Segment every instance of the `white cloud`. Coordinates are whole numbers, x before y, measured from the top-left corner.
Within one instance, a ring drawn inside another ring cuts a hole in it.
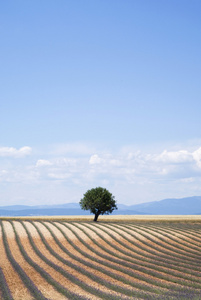
[[[91,156],[89,160],[89,164],[92,165],[100,164],[103,160],[96,154],[95,154]]]
[[[198,167],[201,168],[201,146],[200,148],[193,152],[192,155],[194,159],[195,160]]]
[[[31,147],[25,146],[18,149],[17,149],[13,147],[0,147],[0,156],[3,157],[23,157],[29,155],[30,155],[31,151],[32,151]]]
[[[187,183],[191,183],[195,181],[195,179],[191,177],[187,178],[183,178],[179,180],[182,182]]]
[[[164,150],[160,155],[155,158],[155,161],[166,163],[181,163],[192,162],[193,160],[192,153],[189,152],[185,150],[181,150],[172,152],[168,152],[167,150]]]
[[[8,174],[8,171],[6,170],[0,170],[0,181],[5,181]]]
[[[118,167],[125,165],[126,164],[121,161],[123,160],[116,159],[112,159],[108,162],[112,165]]]
[[[49,160],[39,159],[36,164],[36,167],[51,166],[52,164]]]
[[[64,180],[70,178],[72,175],[68,173],[49,173],[48,176],[53,179],[62,180]]]
[[[168,196],[178,196],[185,191],[194,191],[194,194],[198,194],[201,189],[199,185],[201,178],[201,146],[193,149],[185,149],[172,151],[168,149],[161,151],[143,152],[135,149],[121,150],[113,152],[97,150],[91,153],[87,153],[80,155],[76,153],[67,155],[58,155],[48,152],[45,156],[45,152],[41,153],[42,158],[35,153],[31,158],[16,160],[1,159],[0,172],[0,181],[6,185],[12,190],[13,186],[20,187],[17,191],[18,198],[21,196],[23,189],[27,188],[27,194],[29,185],[35,194],[34,185],[36,190],[43,185],[54,193],[54,186],[56,193],[50,197],[57,199],[58,191],[63,198],[62,193],[67,186],[69,191],[72,189],[77,193],[82,192],[92,187],[101,185],[105,186],[116,194],[117,192],[122,195],[126,194],[126,197],[131,199],[137,195],[141,199],[150,196],[148,200],[156,200]],[[31,148],[24,147],[19,149],[11,148],[1,148],[1,156],[20,157],[31,152]],[[180,190],[177,192],[177,185]],[[40,196],[39,189],[37,194]],[[35,159],[35,164],[32,160]]]
[[[60,158],[56,158],[52,160],[52,164],[54,164],[56,166],[60,167],[75,166],[77,164],[77,160],[79,159],[74,158],[62,157],[58,157]]]

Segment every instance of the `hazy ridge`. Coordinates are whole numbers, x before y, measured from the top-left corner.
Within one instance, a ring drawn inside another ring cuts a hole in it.
[[[166,199],[159,201],[148,202],[140,204],[131,205],[117,204],[118,209],[112,213],[116,215],[136,215],[140,214],[157,215],[194,215],[201,214],[201,196],[195,196],[193,197],[188,197],[176,199],[177,198]],[[66,215],[89,215],[89,212],[81,210],[79,203],[65,203],[67,204],[49,205],[40,205],[34,206],[20,205],[4,206],[0,206],[0,216],[41,216]]]

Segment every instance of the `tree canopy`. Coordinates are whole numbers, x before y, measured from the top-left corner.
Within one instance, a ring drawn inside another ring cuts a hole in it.
[[[82,209],[85,210],[90,210],[91,213],[95,214],[94,219],[96,222],[100,214],[102,215],[105,214],[110,214],[115,209],[117,209],[115,198],[107,189],[100,187],[96,187],[98,188],[93,188],[85,193],[83,198],[79,202]]]

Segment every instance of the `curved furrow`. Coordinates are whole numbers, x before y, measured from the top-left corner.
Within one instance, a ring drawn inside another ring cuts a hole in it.
[[[178,241],[176,244],[172,242],[171,243],[171,238],[164,238],[165,234],[163,234],[163,236],[156,234],[155,231],[146,228],[142,228],[142,226],[137,227],[136,225],[135,227],[126,225],[123,227],[132,231],[133,232],[137,231],[136,232],[143,235],[143,237],[147,240],[151,242],[154,247],[159,247],[163,249],[167,249],[167,251],[171,254],[175,256],[175,254],[180,255],[181,255],[182,259],[185,259],[185,261],[194,261],[198,266],[200,263],[200,253],[196,251],[196,256],[194,251],[192,251],[192,248],[188,248],[183,246],[183,244]],[[132,233],[129,234],[132,235]],[[155,246],[154,244],[155,241]]]
[[[176,234],[182,233],[183,239],[196,247],[196,249],[200,249],[201,245],[201,236],[195,235],[195,232],[193,231],[188,231],[186,228],[185,230],[181,228],[176,227],[178,228],[177,229],[170,227],[166,228],[170,231],[171,230],[174,232],[172,233],[176,232]]]
[[[58,266],[48,258],[42,254],[40,250],[35,247],[30,242],[30,240],[25,228],[21,222],[22,227],[26,234],[26,241],[21,240],[13,224],[13,226],[15,233],[17,242],[19,246],[21,252],[27,262],[45,279],[47,284],[49,285],[49,290],[54,289],[54,293],[53,295],[55,300],[58,299],[77,299],[75,300],[82,299],[88,299],[83,291],[78,287],[78,292],[71,291],[70,287],[72,283],[70,280],[66,280],[66,278],[61,274]],[[27,254],[29,253],[33,258],[33,259]],[[51,294],[52,296],[52,291]],[[57,292],[57,297],[56,295]]]
[[[121,236],[124,236],[124,237],[127,241],[127,239],[124,235],[126,233],[128,233],[130,235],[128,239],[131,244],[133,243],[133,239],[132,238],[136,239],[134,238],[136,237],[133,233],[133,226],[123,225],[124,226],[119,225],[115,225],[115,231],[118,227],[119,231],[118,231]],[[189,267],[190,267],[188,272],[188,270],[185,271],[188,273],[192,275],[193,275],[194,272],[194,275],[200,276],[200,269],[197,270],[197,272],[193,271],[192,273],[192,265],[188,263]],[[149,234],[154,236],[154,233],[153,232],[149,232]],[[114,231],[114,228],[113,227],[109,227],[113,229],[111,230]],[[181,269],[181,272],[184,272],[184,269]],[[178,266],[177,269],[178,270],[179,270]],[[175,268],[176,267],[172,268],[175,269]],[[146,230],[145,228],[144,230]]]
[[[5,248],[6,253],[9,260],[13,267],[19,275],[33,297],[38,300],[47,300],[46,296],[45,298],[44,296],[27,274],[21,266],[16,260],[14,257],[10,247],[6,233],[6,231],[4,228],[3,222],[2,225],[2,236]],[[15,252],[17,251],[17,247],[14,247]],[[23,266],[24,268],[24,263]]]
[[[147,298],[149,293],[150,300],[154,294],[154,299],[158,299],[157,295],[152,293],[158,292],[158,288],[157,290],[152,287],[151,288],[144,284],[136,282],[137,277],[133,281],[133,276],[129,276],[128,272],[123,274],[119,271],[119,266],[115,266],[115,269],[111,268],[112,263],[109,268],[108,262],[101,261],[101,260],[89,255],[86,251],[82,251],[83,246],[79,247],[71,240],[68,239],[68,238],[62,230],[62,229],[57,226],[54,221],[54,226],[59,229],[70,245],[72,249],[70,254],[69,249],[65,248],[52,231],[53,237],[58,245],[62,248],[62,250],[74,259],[85,266],[85,269],[87,266],[94,269],[89,272],[96,272],[96,275],[103,277],[106,281],[102,282],[105,286],[109,286],[111,289],[111,283],[108,284],[108,281],[117,280],[116,284],[125,283],[123,284],[129,285],[137,290],[133,291],[132,294],[139,297],[143,297]],[[101,281],[99,277],[95,276],[97,281]],[[112,287],[117,291],[117,285]],[[104,263],[104,268],[102,267]],[[144,296],[144,291],[146,292]]]
[[[188,280],[189,279],[186,275],[185,277],[183,273],[177,274],[179,273],[175,274],[175,276],[182,278],[184,278]],[[193,280],[199,282],[199,286],[200,285],[200,281],[197,277],[197,279]],[[162,272],[164,272],[164,270],[159,270]],[[112,229],[114,233],[114,231],[116,230]],[[189,268],[190,270],[190,266],[189,264]],[[168,270],[167,272],[169,273]],[[121,238],[120,236],[119,238]],[[108,231],[107,232],[108,234]],[[114,235],[113,236],[114,238]]]
[[[171,231],[166,229],[160,228],[151,227],[150,230],[154,231],[153,235],[155,235],[159,234],[161,240],[166,240],[166,238],[168,239],[168,243],[173,246],[184,251],[189,255],[196,257],[200,257],[201,254],[200,245],[193,240],[192,237],[186,237],[185,232],[179,234],[177,230],[177,235],[176,233],[173,229],[173,227]],[[146,230],[143,226],[142,228],[141,226],[142,230]]]
[[[155,278],[154,284],[158,284],[156,285],[161,286],[161,279],[158,278],[158,280]],[[168,286],[168,288],[172,290],[171,284],[169,281]],[[122,261],[122,265],[126,265],[128,263],[124,261],[123,263]],[[113,257],[112,256],[110,257],[111,261],[113,261]],[[194,293],[194,291],[191,287],[191,292]],[[189,293],[190,292],[188,288],[187,287],[188,292],[186,293]],[[181,298],[182,297],[178,298],[181,299]],[[95,240],[94,243],[96,242]],[[116,253],[115,256],[116,258]],[[180,290],[182,290],[181,288]],[[166,297],[165,299],[167,299]],[[167,285],[166,286],[167,288]],[[185,288],[184,289],[185,291]]]
[[[179,243],[186,248],[188,248],[190,251],[193,250],[193,252],[199,255],[201,254],[201,248],[200,250],[201,243],[196,242],[191,236],[190,240],[188,235],[188,238],[183,230],[183,232],[182,234],[172,228],[171,231],[167,229],[163,229],[164,235],[166,237],[173,241],[175,244],[178,243]],[[153,230],[158,230],[153,227],[150,228]],[[163,231],[162,230],[162,228],[160,229],[159,227],[159,232]],[[200,240],[201,242],[201,239]]]
[[[128,262],[135,263],[140,261],[141,259],[142,263],[144,261],[144,257],[136,251],[136,260],[130,256],[130,252],[126,251],[125,252],[123,247],[119,248],[117,247],[111,237],[107,238],[106,239],[106,234],[101,234],[95,230],[93,230],[93,227],[87,225],[89,224],[84,223],[80,224],[81,223],[73,223],[74,226],[77,227],[83,232],[91,239],[92,243],[98,246],[100,250],[95,250],[96,252],[101,250],[105,253],[110,254],[110,256],[108,256],[108,260],[115,256],[121,259],[121,263]],[[94,232],[98,237],[98,239],[93,238],[91,234],[92,231],[92,233]],[[128,266],[133,267],[132,263]],[[65,226],[70,226],[66,224],[65,224]],[[84,225],[85,229],[82,229]],[[100,255],[101,255],[100,251],[99,254]],[[145,253],[148,254],[148,252]]]
[[[5,280],[7,284],[12,296],[15,300],[19,300],[24,298],[26,294],[26,299],[29,300],[33,299],[27,288],[21,279],[18,274],[12,266],[12,265],[8,259],[5,249],[2,236],[2,229],[0,224],[0,265],[4,274]]]
[[[155,265],[155,267],[149,268],[143,266],[138,263],[134,264],[132,260],[128,259],[130,258],[128,256],[127,258],[123,263],[124,265],[132,267],[144,273],[144,276],[149,275],[149,276],[153,276],[153,278],[159,278],[169,282],[170,285],[170,282],[177,282],[177,284],[181,284],[183,286],[195,287],[195,286],[200,289],[200,281],[197,283],[193,283],[186,280],[190,279],[184,275],[181,272],[180,277],[179,279],[178,276],[173,278],[173,276],[171,273],[171,278],[166,275],[167,274],[162,274],[161,270]],[[112,255],[112,253],[109,254],[111,254],[111,258],[110,256],[109,259],[113,260]],[[130,266],[128,262],[128,261],[132,261],[132,263]],[[114,257],[118,257],[116,253]],[[184,280],[180,280],[184,278],[184,276],[185,276],[185,278]],[[109,240],[108,243],[110,243]],[[106,251],[108,250],[106,249],[105,249]],[[85,223],[84,225],[86,225]]]
[[[81,290],[69,280],[68,280],[53,268],[44,261],[38,254],[32,246],[26,231],[22,223],[20,222],[13,222],[17,236],[18,235],[19,240],[18,241],[21,245],[23,249],[24,254],[26,257],[26,253],[30,257],[35,264],[35,268],[39,271],[46,280],[46,281],[50,286],[48,291],[54,299],[70,299],[71,297],[75,297],[79,298],[77,294],[82,295],[83,290]],[[48,259],[54,262],[52,258],[46,250],[45,254],[41,242],[39,248],[42,253],[48,257]],[[30,229],[33,233],[34,238],[35,236],[34,227]],[[75,288],[79,293],[74,293]]]
[[[2,300],[14,300],[12,296],[11,292],[8,286],[3,272],[0,266],[0,293],[1,293],[0,295]]]
[[[169,274],[171,274],[171,270],[174,271],[181,272],[180,275],[182,274],[182,277],[186,279],[193,275],[197,277],[198,278],[200,278],[201,273],[201,269],[197,267],[193,270],[191,264],[187,266],[185,266],[187,265],[183,262],[179,264],[174,262],[174,264],[172,264],[172,262],[168,260],[166,261],[162,260],[158,260],[161,258],[157,256],[157,260],[149,257],[151,257],[152,256],[147,256],[147,253],[144,254],[148,257],[145,257],[139,256],[139,252],[141,252],[142,248],[137,248],[135,242],[135,246],[133,249],[134,255],[135,253],[135,258],[137,258],[139,262],[144,262],[148,263],[148,266],[154,269],[158,269],[155,267],[156,265],[161,268],[165,268],[166,272]],[[123,224],[122,227],[122,229],[124,229],[125,224]],[[116,224],[115,225],[116,228],[118,225]],[[131,233],[132,234],[133,233],[129,231],[129,233]],[[119,225],[120,226],[121,228],[121,225]],[[136,237],[135,235],[134,238]]]
[[[39,228],[36,224],[32,223],[33,225],[36,229],[40,236],[41,240],[49,252],[50,253],[60,261],[67,266],[71,268],[77,272],[77,274],[78,278],[82,273],[82,277],[84,276],[88,276],[88,279],[82,280],[84,281],[79,280],[79,285],[84,289],[90,293],[96,295],[101,298],[104,299],[130,299],[131,296],[135,295],[135,291],[120,287],[120,286],[111,283],[97,276],[93,273],[88,271],[79,265],[78,265],[74,263],[70,260],[65,259],[60,255],[56,252],[54,250],[47,241]],[[67,272],[62,268],[61,272],[65,276],[69,277],[69,273]],[[53,237],[53,239],[56,238],[52,232],[48,229]]]
[[[190,256],[191,258],[200,260],[200,256],[201,252],[199,251],[197,251],[185,245],[184,247],[183,244],[183,243],[178,240],[176,242],[175,240],[173,237],[171,237],[164,233],[164,230],[162,233],[157,230],[153,230],[144,226],[140,225],[139,226],[135,225],[134,228],[132,225],[131,227],[136,229],[139,230],[145,234],[146,235],[147,233],[147,237],[150,238],[150,236],[157,239],[157,243],[161,246],[165,248],[175,252],[182,255],[187,256],[187,260]],[[130,227],[125,225],[126,226],[123,227],[128,228]],[[167,237],[169,239],[168,240],[165,238],[163,237]]]
[[[141,230],[140,226],[135,225],[131,227],[134,233],[135,232],[139,234],[145,238],[147,242],[151,244],[151,247],[161,251],[164,253],[169,254],[182,260],[190,261],[192,264],[192,258],[195,263],[196,264],[200,263],[200,256],[196,255],[192,255],[186,254],[186,251],[182,250],[178,249],[180,248],[170,246],[168,242],[161,237],[156,236],[154,232],[151,232],[151,233],[146,229]],[[106,227],[109,228],[114,227],[113,225],[108,225],[107,223]],[[115,230],[117,233],[116,229],[115,227]],[[130,242],[132,243],[131,239]],[[113,228],[112,231],[114,230]]]
[[[122,280],[126,282],[134,287],[140,288],[144,290],[149,290],[154,292],[155,290],[156,289],[152,287],[150,290],[150,287],[144,284],[142,285],[142,282],[139,286],[140,281],[139,280],[139,275],[136,274],[136,269],[134,273],[132,269],[130,269],[124,267],[126,266],[122,266],[122,262],[121,260],[113,259],[113,262],[111,262],[111,256],[106,256],[102,253],[98,252],[93,248],[95,247],[90,247],[89,243],[86,243],[82,238],[78,236],[80,239],[82,243],[79,249],[72,241],[70,242],[76,251],[78,251],[84,256],[94,262],[99,263],[98,270],[113,277],[115,277],[119,279],[117,280]],[[88,254],[88,249],[93,253],[94,250],[97,256],[98,254],[98,258],[93,256]],[[113,271],[113,272],[106,272],[106,271],[109,266]],[[65,234],[60,228],[61,231],[67,240],[69,240],[67,236]],[[116,272],[121,272],[121,276],[120,276],[116,273],[116,277],[115,275],[115,271]],[[84,251],[82,250],[83,246],[86,247],[87,250]],[[129,274],[130,277],[129,282],[127,278]],[[131,279],[136,280],[133,282],[130,280]],[[143,276],[143,282],[145,279]],[[99,258],[101,257],[105,259],[103,259]],[[133,269],[133,265],[132,264],[130,267],[132,266]],[[102,267],[104,264],[104,268]],[[149,279],[147,282],[150,281]],[[123,274],[124,277],[122,277]],[[114,263],[115,260],[115,265]],[[137,278],[137,283],[136,281]],[[153,286],[153,281],[152,284]]]
[[[98,274],[98,272],[101,277],[104,277],[107,281],[118,280],[117,284],[125,283],[130,285],[134,287],[139,287],[133,282],[125,279],[125,273],[124,276],[119,276],[116,271],[116,274],[115,272],[107,271],[107,267],[106,269],[102,267],[102,264],[98,264],[96,259],[94,259],[84,251],[80,249],[84,247],[83,246],[82,244],[81,248],[77,246],[74,242],[66,237],[68,243],[66,246],[64,242],[59,240],[58,237],[58,233],[57,236],[55,231],[55,234],[53,229],[60,230],[58,231],[62,233],[62,237],[64,237],[65,233],[63,235],[63,231],[54,223],[56,222],[48,223],[46,221],[44,225],[47,225],[51,231],[56,243],[60,246],[63,251],[76,261],[82,264],[84,268],[88,267],[93,268],[89,271],[94,272],[94,270],[96,270],[96,274]],[[71,248],[68,246],[67,245],[71,245]],[[48,226],[52,226],[51,228]],[[92,261],[96,263],[92,263],[92,262]],[[143,286],[144,290],[145,286]],[[98,281],[98,276],[97,279]]]
[[[54,268],[53,269],[53,265],[58,266],[51,261],[52,257],[50,257],[49,253],[43,253],[43,255],[41,251],[42,247],[42,244],[39,248],[39,250],[33,247],[33,244],[30,243],[30,239],[28,235],[24,225],[20,221],[20,225],[24,231],[26,237],[20,238],[17,231],[15,229],[16,239],[17,239],[23,255],[36,270],[37,270],[50,286],[50,288],[54,289],[55,299],[67,299],[65,298],[72,299],[81,299],[80,298],[86,299],[82,290],[78,288],[78,293],[73,291],[69,288],[74,284],[69,280],[68,280]],[[48,264],[48,261],[52,262],[52,265]],[[74,286],[77,287],[77,285]]]
[[[43,253],[40,253],[42,259],[44,260],[50,265],[54,268],[56,268],[56,271],[59,272],[65,277],[73,283],[77,285],[78,287],[82,288],[85,293],[88,293],[90,298],[94,295],[102,299],[105,299],[109,295],[106,291],[105,293],[106,288],[103,288],[103,292],[100,288],[97,288],[95,282],[91,285],[92,280],[91,279],[86,282],[86,277],[81,273],[77,273],[79,272],[70,260],[66,260],[61,256],[56,253],[49,244],[49,243],[53,243],[54,245],[54,240],[50,239],[48,244],[46,237],[46,233],[45,231],[45,236],[40,230],[44,231],[41,227],[41,226],[48,231],[43,225],[38,222],[29,222],[33,225],[37,232],[40,238],[40,241],[38,241],[38,247],[37,245],[37,241],[33,240],[29,232],[29,235],[30,241],[35,250],[39,255],[39,246],[41,246],[46,250],[43,250]],[[50,255],[52,257],[51,260],[47,259],[48,256],[48,259]],[[111,294],[110,296],[112,300],[113,299]],[[49,235],[51,236],[51,234],[49,231]],[[54,260],[54,263],[51,262]],[[117,297],[118,300],[118,294],[116,297]],[[57,264],[55,263],[57,260]]]
[[[99,258],[101,257],[97,255],[96,250],[94,253],[94,247],[88,247],[89,244],[81,238],[82,242],[78,245],[68,238],[68,237],[62,229],[63,228],[56,226],[55,221],[53,226],[57,228],[62,234],[68,242],[72,247],[71,253],[69,253],[69,249],[65,248],[63,244],[62,244],[54,234],[54,238],[58,245],[62,248],[64,252],[68,253],[72,258],[80,262],[85,265],[89,266],[95,270],[101,271],[104,276],[106,275],[109,276],[107,280],[111,280],[112,278],[120,281],[121,282],[128,284],[135,288],[141,288],[141,290],[145,290],[149,291],[154,292],[153,286],[152,288],[150,288],[144,284],[139,285],[138,281],[137,280],[137,276],[134,280],[133,276],[134,274],[133,272],[131,277],[128,273],[128,270],[121,268],[117,265],[112,264],[109,260],[104,260]],[[95,252],[96,256],[93,255]],[[90,254],[88,253],[92,253],[92,255]],[[79,235],[78,238],[80,238]]]
[[[197,226],[193,227],[189,225],[185,226],[182,222],[180,225],[174,223],[168,224],[165,223],[163,224],[148,223],[148,226],[151,227],[160,228],[164,230],[173,230],[173,232],[176,231],[176,233],[187,234],[194,234],[198,236],[198,240],[199,239],[201,238],[201,234],[198,234],[198,226]],[[138,225],[142,225],[142,223],[137,223],[137,222],[134,224]],[[133,225],[133,223],[132,222],[128,222],[128,224]],[[201,223],[199,226],[200,227],[201,227]],[[192,223],[191,225],[193,225]]]
[[[178,273],[175,274],[175,272],[170,275],[175,276],[182,278],[184,278],[184,276],[181,272],[180,274]],[[107,228],[112,228],[112,232],[117,232],[117,230],[113,228],[115,227],[111,225],[106,225]],[[201,277],[194,278],[196,277],[192,278],[195,283],[196,280],[199,284],[201,283],[200,278]],[[119,235],[120,233],[119,238],[121,238],[121,237],[124,233],[123,229],[122,231],[119,232],[118,230]],[[188,268],[191,269],[191,265],[189,265]],[[185,277],[188,281],[188,276],[186,276]],[[169,273],[169,271],[165,271],[167,272]],[[131,242],[133,241],[130,241],[130,238],[129,241]],[[163,272],[164,272],[164,271],[160,270]],[[117,226],[116,224],[115,226]]]
[[[24,221],[12,221],[8,219],[0,223],[0,300],[41,299],[62,300],[66,299],[113,300],[144,300],[163,300],[200,299],[201,289],[201,273],[200,260],[201,232],[200,224],[196,223],[134,222],[89,222],[85,221],[79,222],[73,220],[69,222],[45,220],[41,222],[28,219]],[[26,288],[27,295],[19,297],[15,292],[11,282],[16,278],[20,286]],[[9,270],[13,273],[13,279],[8,278]]]
[[[189,265],[189,260],[185,260],[184,258],[184,260],[186,263],[186,268],[188,269],[184,270],[180,269],[185,273],[192,275],[191,276],[193,275],[198,276],[199,279],[201,274],[201,269],[197,267],[196,266],[196,270],[195,272],[195,267],[193,271],[191,262]],[[124,229],[126,232],[127,227],[129,229],[129,233],[132,234],[132,232],[133,226],[130,226],[124,225]],[[149,232],[151,236],[153,235],[154,237],[154,233],[153,232]],[[145,230],[147,229],[144,229],[144,226],[141,226],[141,230]],[[199,257],[201,258],[201,254]],[[198,263],[197,266],[199,265]],[[126,226],[126,229],[125,228]],[[154,228],[153,229],[154,231]],[[168,241],[167,242],[168,244]],[[174,267],[175,269],[175,266]]]
[[[134,229],[132,230],[143,237],[139,238],[134,233],[133,235],[134,239],[139,241],[146,246],[144,247],[148,249],[149,253],[151,253],[157,255],[155,256],[160,255],[160,257],[166,259],[168,256],[171,260],[176,261],[180,261],[187,260],[192,266],[192,264],[196,265],[200,262],[194,259],[193,261],[189,258],[184,255],[180,254],[178,254],[178,251],[172,251],[172,249],[166,250],[166,247],[165,247],[159,242],[155,240],[151,237],[138,230]],[[95,226],[98,228],[102,227],[101,228],[103,232],[108,234],[115,240],[119,242],[119,244],[124,244],[127,249],[132,252],[133,250],[133,246],[135,243],[135,241],[130,242],[132,245],[126,245],[119,239],[115,237],[114,233],[115,233],[119,234],[117,230],[113,228],[109,234],[108,230],[104,229],[104,227],[109,228],[110,228],[108,224],[102,223]]]
[[[152,263],[152,261],[156,260],[158,265],[166,267],[167,263],[169,267],[169,268],[174,270],[179,270],[184,273],[185,264],[183,262],[179,263],[175,261],[174,260],[174,264],[172,264],[172,261],[166,259],[165,261],[158,256],[156,257],[152,255],[150,255],[148,251],[144,252],[143,251],[145,250],[137,244],[137,247],[135,243],[135,248],[133,248],[133,251],[135,255],[135,258],[142,263],[146,262],[144,263],[152,264],[151,267],[155,268],[156,262]],[[114,248],[114,242],[111,243],[110,240],[106,240],[107,246],[108,247],[104,247],[102,243],[100,244],[97,240],[92,238],[84,229],[80,227],[80,222],[79,225],[77,224],[76,226],[79,226],[79,228],[83,233],[88,235],[88,236],[91,240],[93,244],[94,244],[100,247],[99,248],[108,252],[109,245]],[[129,256],[129,255],[127,251],[122,251],[122,248],[118,248],[119,252],[123,254],[125,256],[121,256],[122,259],[126,259],[126,261],[136,262]],[[201,270],[198,268],[194,267],[194,270],[192,270],[192,265],[190,274],[193,273],[191,274],[197,275],[197,273]],[[99,235],[98,237],[103,240],[105,236]],[[116,252],[115,255],[119,255]],[[144,253],[144,256],[141,254]]]
[[[195,223],[191,224],[186,224],[188,225],[182,224],[173,224],[175,225],[174,228],[172,224],[170,225],[171,224],[166,224],[166,228],[170,228],[171,230],[171,228],[176,229],[182,231],[184,231],[185,234],[187,234],[191,235],[195,238],[197,238],[197,240],[200,244],[201,234],[201,224],[199,223]]]
[[[100,238],[104,239],[105,234],[108,234],[113,241],[111,244],[111,242],[107,240],[107,244],[113,245],[114,241],[118,244],[114,247],[119,250],[118,251],[122,252],[129,257],[134,253],[135,255],[135,247],[139,250],[140,256],[142,251],[144,256],[146,252],[146,256],[151,259],[158,261],[168,261],[176,265],[184,265],[183,260],[171,255],[166,252],[161,251],[156,249],[152,250],[153,247],[158,248],[153,246],[152,246],[143,239],[135,235],[135,240],[132,241],[132,246],[124,245],[126,244],[122,242],[121,238],[117,238],[114,236],[114,232],[109,234],[107,230],[104,230],[102,227],[102,232],[101,236],[99,233]],[[84,225],[89,228],[93,228],[98,235],[97,230],[98,229],[96,225],[91,225],[94,227],[90,227],[92,226],[87,224]],[[190,263],[192,268],[195,270],[197,269],[197,264],[191,261]],[[122,248],[120,248],[120,246],[125,248],[127,250],[122,250]]]
[[[190,233],[193,234],[199,238],[201,237],[201,223],[199,222],[195,223],[197,222],[192,222],[187,224],[183,223],[179,223],[177,224],[176,222],[175,228],[181,229],[185,230],[185,231]],[[170,225],[171,224],[167,224],[168,228]],[[172,227],[172,224],[171,225]]]
[[[194,250],[200,254],[201,254],[200,246],[200,242],[199,244],[194,241],[193,239],[189,240],[189,236],[186,236],[185,232],[183,230],[182,234],[181,231],[179,231],[173,228],[169,229],[167,229],[163,227],[160,228],[159,226],[149,225],[149,228],[153,230],[155,232],[157,232],[162,235],[168,237],[166,238],[173,240],[176,244],[177,242],[186,247],[190,249],[193,247]],[[144,228],[144,225],[141,225],[141,228]],[[132,225],[128,225],[128,226],[132,228]]]
[[[115,255],[119,253],[120,253],[125,256],[124,258],[128,259],[129,256],[130,258],[134,251],[136,256],[137,254],[139,258],[139,259],[145,255],[152,258],[158,256],[159,252],[156,253],[149,250],[151,249],[147,249],[147,245],[144,245],[137,242],[134,244],[137,250],[136,253],[134,247],[133,249],[133,244],[131,248],[123,243],[121,238],[117,238],[114,234],[109,233],[108,230],[104,230],[104,225],[101,230],[97,225],[90,224],[84,223],[81,225],[95,233],[98,237],[100,239],[105,242],[105,250],[108,251],[108,247],[109,247],[114,251]],[[80,223],[77,223],[76,226],[80,227]],[[99,243],[99,247],[102,248],[102,244]]]
[[[196,242],[200,245],[201,245],[201,233],[198,232],[198,230],[197,226],[191,229],[190,229],[186,227],[185,228],[176,226],[174,227],[166,226],[166,229],[171,230],[169,229],[176,230],[183,233],[185,235],[187,235],[192,238],[195,239]],[[198,226],[201,227],[201,224]]]
[[[178,228],[166,226],[166,229],[164,230],[168,230],[168,233],[169,231],[171,235],[171,231],[177,236],[178,234],[183,236],[186,240],[187,241],[189,241],[189,243],[192,243],[199,248],[201,245],[201,234],[200,237],[195,237],[194,233],[196,232],[192,232],[187,230],[183,231],[185,230],[181,228],[176,227]]]

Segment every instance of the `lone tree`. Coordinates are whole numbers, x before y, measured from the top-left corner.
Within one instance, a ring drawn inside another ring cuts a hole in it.
[[[94,219],[96,222],[100,214],[110,214],[115,209],[117,209],[115,198],[107,189],[100,187],[96,187],[98,188],[93,188],[85,193],[83,198],[79,201],[80,205],[83,210],[90,210],[91,213],[95,214]]]

